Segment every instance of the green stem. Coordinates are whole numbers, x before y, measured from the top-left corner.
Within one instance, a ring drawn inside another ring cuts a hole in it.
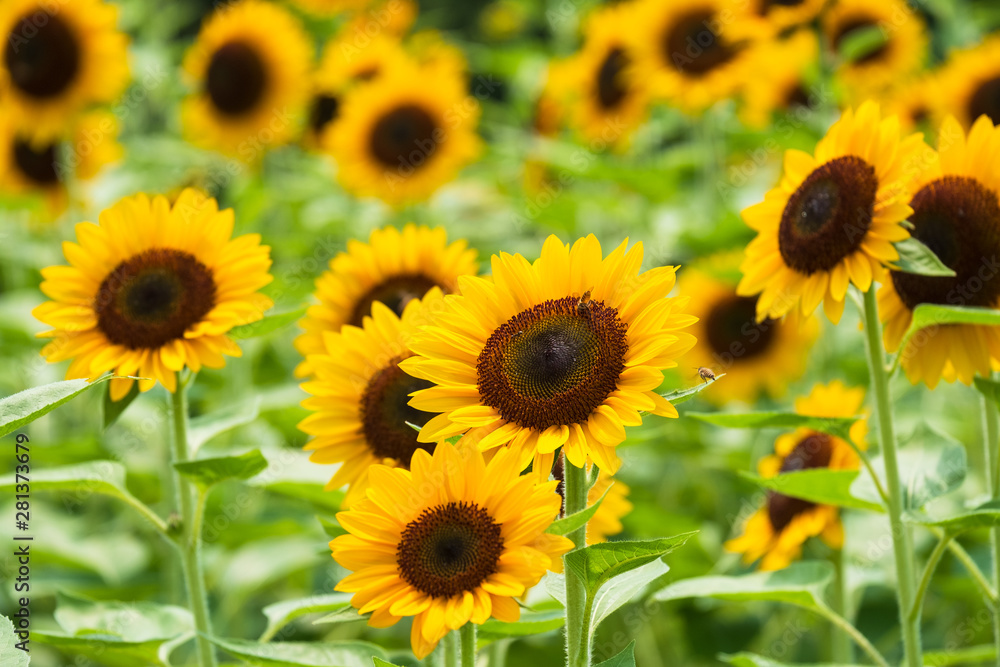
[[[818,613],[844,632],[871,658],[874,663],[880,667],[889,667],[889,664],[881,654],[867,639],[860,631],[844,618],[824,605],[818,607]]]
[[[925,568],[918,587],[913,605],[909,612],[910,623],[919,624],[922,611],[923,602],[927,592],[931,580],[939,562],[947,548],[953,536],[945,534],[940,539],[928,558]]]
[[[459,660],[459,646],[458,635],[456,631],[451,631],[446,634],[443,640],[444,646],[444,663],[445,667],[460,667]]]
[[[204,506],[203,499],[197,500],[194,485],[173,469],[174,483],[177,494],[177,504],[181,518],[183,530],[179,546],[182,557],[182,568],[188,599],[197,633],[195,640],[200,667],[213,667],[217,664],[213,647],[208,638],[211,633],[211,624],[208,608],[201,554],[201,514]],[[178,376],[176,391],[171,396],[173,463],[188,461],[189,451],[187,436],[188,424],[188,412],[186,396],[186,383]]]
[[[508,644],[507,640],[498,640],[489,645],[488,658],[488,663],[489,667],[505,667]]]
[[[835,576],[833,606],[835,611],[850,622],[848,591],[846,577],[846,571],[843,550],[838,548],[832,556],[835,569]],[[850,634],[834,629],[832,640],[832,662],[842,664],[849,664],[854,662]]]
[[[1000,498],[1000,454],[998,447],[998,417],[997,407],[987,396],[980,396],[984,435],[983,439],[984,447],[984,466],[986,470],[986,486],[993,500]],[[993,585],[1000,591],[1000,528],[994,526],[991,530],[991,547],[993,567]],[[994,642],[997,650],[997,665],[1000,666],[1000,610],[994,605],[992,610]]]
[[[460,632],[461,640],[461,667],[475,667],[477,654],[476,625],[470,622],[463,625]]]
[[[568,667],[590,667],[590,633],[585,584],[567,568],[565,568],[566,602],[566,635],[568,662]],[[588,481],[586,469],[574,466],[566,459],[564,467],[564,486],[565,502],[564,515],[569,516],[585,509],[587,505]],[[586,547],[586,525],[566,535],[576,545],[574,550]]]
[[[909,667],[922,667],[919,626],[908,619],[915,597],[915,570],[911,536],[908,528],[902,519],[903,501],[884,349],[881,340],[881,326],[878,316],[875,290],[873,285],[864,295],[864,307],[866,346],[872,388],[875,394],[880,448],[885,466],[888,500],[888,508],[898,586],[898,603],[904,650],[904,662]]]
[[[973,559],[956,540],[951,540],[947,547],[952,553],[966,569],[980,588],[987,602],[991,607],[997,605],[998,601],[998,595]],[[941,539],[944,535],[944,531],[932,529],[932,532]]]

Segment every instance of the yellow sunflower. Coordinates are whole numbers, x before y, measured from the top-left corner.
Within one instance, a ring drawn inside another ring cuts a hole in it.
[[[329,332],[323,337],[324,351],[308,358],[316,377],[301,387],[313,397],[303,400],[303,406],[314,413],[299,424],[299,428],[314,437],[304,449],[313,451],[310,461],[324,464],[339,463],[340,467],[327,485],[328,491],[350,485],[345,501],[348,506],[363,495],[368,485],[368,469],[375,464],[408,468],[414,451],[421,449],[433,451],[435,443],[419,443],[416,430],[409,425],[423,426],[433,415],[408,406],[411,392],[433,386],[429,382],[412,377],[399,368],[398,363],[411,355],[405,344],[418,328],[433,321],[433,311],[441,306],[442,291],[434,286],[422,299],[413,299],[405,306],[401,318],[382,302],[374,302],[370,316],[365,316],[362,329],[348,324],[338,332]]]
[[[400,317],[409,301],[421,298],[435,286],[445,293],[457,292],[459,276],[475,274],[478,270],[477,254],[463,239],[448,244],[446,230],[419,226],[410,223],[400,231],[393,227],[373,230],[367,244],[354,240],[348,242],[347,251],[339,254],[330,262],[329,269],[317,279],[315,295],[320,303],[310,307],[300,324],[305,332],[295,340],[295,347],[306,359],[295,372],[300,377],[310,374],[308,356],[325,353],[327,348],[323,339],[329,333],[338,333],[346,323],[360,328],[376,302],[386,305]]]
[[[838,508],[791,497],[769,490],[764,506],[754,513],[745,524],[742,535],[725,543],[727,550],[743,554],[744,563],[748,565],[762,558],[759,569],[768,571],[782,569],[801,556],[802,546],[810,537],[819,536],[831,548],[842,549],[844,536]],[[801,428],[781,436],[775,441],[775,454],[763,458],[758,465],[758,473],[765,478],[772,478],[781,473],[820,468],[835,470],[856,470],[859,466],[859,457],[851,444],[841,439],[821,432]],[[809,396],[796,400],[795,409],[800,414],[819,417],[854,417],[859,415],[864,398],[864,389],[848,388],[837,380],[827,385],[816,385]],[[861,418],[851,427],[850,440],[857,448],[866,449],[867,419]]]
[[[719,405],[734,401],[753,403],[763,392],[772,397],[782,396],[790,382],[801,377],[805,370],[809,351],[818,334],[818,323],[814,317],[802,318],[794,316],[781,319],[756,320],[757,298],[737,295],[738,267],[742,253],[730,253],[709,258],[702,266],[688,267],[679,281],[678,288],[681,294],[697,295],[690,307],[690,313],[699,319],[690,332],[698,339],[696,345],[682,361],[682,366],[693,370],[702,367],[713,369],[716,374],[726,373],[725,381],[701,395]]]
[[[940,259],[957,274],[953,277],[932,277],[891,271],[878,294],[880,318],[885,322],[884,339],[887,349],[895,352],[912,320],[912,311],[922,303],[1000,308],[1000,280],[991,258],[1000,252],[1000,173],[996,170],[1000,156],[1000,131],[987,116],[980,116],[967,137],[956,119],[949,116],[942,125],[938,143],[940,162],[933,163],[921,177],[910,204],[913,209],[911,235],[930,247]],[[989,377],[992,362],[1000,362],[1000,329],[991,326],[969,325],[942,325],[924,330],[902,350],[901,364],[913,384],[923,381],[932,389],[941,378],[971,384],[975,375]]]
[[[216,11],[204,25],[195,44],[187,52],[184,62],[185,73],[197,90],[183,102],[182,115],[186,133],[193,143],[251,162],[259,159],[267,148],[285,143],[296,134],[309,89],[304,83],[308,78],[312,49],[310,39],[292,15],[278,5],[260,0],[241,0]]]
[[[357,43],[361,43],[377,34],[384,34],[397,37],[404,35],[412,26],[419,12],[419,8],[416,0],[384,0],[380,2],[373,2],[369,0],[358,4],[368,4],[362,10],[355,13],[345,26],[344,33],[354,35]],[[339,0],[302,0],[308,2],[319,3],[335,2]]]
[[[601,470],[596,481],[589,491],[587,505],[591,506],[604,496],[604,501],[587,524],[587,545],[606,542],[608,537],[621,533],[624,529],[621,519],[633,510],[633,505],[628,499],[629,487]]]
[[[759,24],[751,21],[726,20],[730,0],[678,0],[670,2],[659,0],[639,0],[631,12],[633,27],[628,33],[633,40],[636,61],[634,79],[647,82],[653,96],[667,101],[689,112],[699,112],[719,101],[733,95],[748,77],[753,75],[749,46],[762,35]]]
[[[6,46],[0,66],[0,98],[12,123],[26,133],[40,150],[64,133],[66,125],[90,105],[112,102],[128,83],[127,37],[116,29],[117,7],[99,0],[78,0],[56,3],[40,0],[5,0],[0,6],[0,33]]]
[[[438,69],[442,74],[434,76],[443,76],[456,77],[466,81],[468,77],[469,67],[468,62],[462,50],[455,45],[445,40],[441,32],[433,29],[427,29],[415,33],[407,39],[406,46],[408,52],[418,64],[430,70]]]
[[[644,249],[640,242],[627,251],[627,239],[604,259],[599,241],[592,234],[568,247],[555,236],[548,237],[536,262],[506,252],[492,258],[492,279],[467,276],[459,279],[461,295],[449,297],[438,317],[439,326],[424,327],[409,343],[416,355],[400,363],[409,374],[434,382],[438,386],[415,393],[410,405],[420,410],[443,413],[430,420],[418,434],[421,441],[432,442],[469,431],[468,439],[486,450],[506,444],[517,452],[522,469],[535,457],[535,471],[549,470],[559,446],[573,465],[583,467],[589,459],[611,475],[620,467],[615,447],[625,439],[624,426],[641,424],[640,411],[676,418],[676,408],[654,391],[662,381],[661,370],[677,366],[676,359],[694,345],[694,337],[680,330],[691,325],[695,319],[684,312],[688,297],[665,298],[675,284],[676,266],[661,267],[639,274]]]
[[[763,41],[753,49],[753,58],[757,64],[755,75],[748,78],[743,88],[743,105],[741,109],[741,118],[746,125],[755,128],[763,128],[770,123],[775,112],[794,112],[818,105],[819,100],[813,100],[812,85],[818,77],[818,65],[819,45],[817,37],[812,31],[803,29],[784,39]]]
[[[936,73],[927,73],[904,81],[888,90],[884,98],[883,107],[887,116],[894,115],[899,117],[902,131],[907,132],[911,131],[935,128],[939,125],[938,120],[941,114],[941,107],[947,96]]]
[[[823,32],[835,55],[842,58],[841,47],[850,36],[864,29],[880,29],[885,41],[875,49],[851,61],[842,62],[838,68],[836,76],[849,100],[863,99],[870,91],[877,91],[911,75],[923,66],[927,49],[927,38],[922,20],[905,0],[884,0],[878,3],[867,0],[837,0],[823,18]]]
[[[330,125],[323,137],[323,145],[338,162],[338,180],[349,191],[358,196],[375,196],[395,206],[426,199],[444,184],[452,180],[460,169],[478,156],[481,143],[475,132],[480,110],[477,101],[467,94],[464,78],[442,72],[439,68],[398,67],[365,86],[357,88],[345,97],[338,122]]]
[[[418,659],[427,656],[448,631],[472,623],[481,624],[491,617],[504,622],[516,622],[521,612],[516,599],[540,580],[547,570],[561,571],[561,555],[574,547],[569,539],[544,533],[558,515],[561,503],[554,480],[540,483],[534,475],[519,476],[517,456],[502,450],[487,463],[476,449],[459,450],[447,443],[440,443],[432,455],[419,448],[413,455],[410,470],[374,465],[370,471],[371,484],[366,493],[349,511],[338,513],[337,519],[348,533],[330,542],[333,558],[352,573],[339,582],[335,590],[355,593],[350,603],[362,613],[372,612],[368,622],[373,627],[389,627],[405,616],[412,616],[411,646]]]
[[[151,199],[144,194],[127,197],[101,213],[99,225],[87,222],[76,225],[77,243],[67,242],[62,245],[70,265],[43,268],[41,289],[51,300],[34,309],[33,316],[54,329],[38,336],[53,339],[41,352],[51,363],[73,358],[66,379],[97,377],[110,370],[121,376],[140,376],[139,389],[146,392],[159,382],[172,393],[176,387],[176,373],[186,366],[196,373],[202,366],[217,368],[224,366],[223,354],[240,357],[241,349],[225,335],[232,327],[259,320],[272,301],[256,291],[271,281],[269,250],[255,233],[230,240],[234,221],[232,210],[219,211],[215,201],[194,190],[185,190],[172,207],[164,196]],[[114,401],[126,396],[134,380],[112,380],[110,392]]]
[[[592,145],[626,147],[632,134],[646,119],[649,109],[649,91],[643,80],[635,76],[633,66],[636,60],[629,39],[633,22],[631,5],[624,4],[601,8],[590,16],[585,27],[585,39],[582,49],[571,60],[570,80],[565,83],[568,90],[574,91],[576,99],[570,106],[573,112],[571,118],[580,135]]]
[[[742,296],[760,295],[757,306],[758,318],[779,318],[797,307],[804,316],[810,315],[822,301],[830,321],[839,322],[849,282],[865,292],[882,274],[884,265],[899,258],[892,244],[910,236],[902,224],[913,211],[908,205],[918,165],[930,150],[916,133],[901,140],[898,117],[882,118],[877,104],[868,101],[856,111],[848,109],[816,146],[815,156],[793,149],[785,153],[784,176],[779,186],[767,193],[763,202],[742,211],[745,222],[759,234],[748,246],[737,293]]]
[[[957,118],[965,128],[969,128],[981,115],[987,115],[995,124],[1000,124],[1000,34],[985,39],[980,45],[953,53],[942,72],[942,94],[940,98],[943,107]]]
[[[813,21],[832,0],[731,0],[736,12],[737,20],[755,21],[763,24],[765,32],[773,34],[778,34],[784,31]]]

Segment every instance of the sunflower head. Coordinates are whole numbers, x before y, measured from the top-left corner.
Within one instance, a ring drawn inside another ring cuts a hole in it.
[[[240,348],[225,335],[232,327],[259,320],[272,301],[256,291],[271,281],[269,247],[261,246],[258,234],[232,238],[233,211],[219,211],[215,201],[194,190],[185,190],[172,206],[162,195],[151,199],[143,194],[125,198],[101,214],[99,225],[87,222],[76,225],[77,243],[66,242],[63,246],[69,265],[44,268],[41,289],[51,300],[33,310],[34,317],[54,328],[39,335],[53,340],[41,351],[50,363],[72,359],[66,378],[94,378],[110,370],[121,376],[140,376],[139,389],[146,392],[159,381],[170,391],[175,391],[176,373],[186,367],[196,372],[203,366],[217,368],[224,365],[223,354],[241,356]],[[110,392],[115,401],[127,394],[134,380],[112,380]]]
[[[923,142],[920,133],[901,139],[897,117],[882,118],[877,104],[868,101],[856,111],[848,110],[816,147],[815,156],[791,149],[785,153],[784,176],[779,186],[766,194],[764,201],[743,211],[743,219],[759,233],[747,248],[742,270],[744,274],[737,291],[742,297],[759,295],[757,306],[758,318],[779,318],[796,308],[806,317],[822,302],[831,321],[839,322],[849,282],[866,292],[883,273],[886,264],[899,258],[892,244],[909,236],[903,223],[912,212],[908,201],[921,166],[932,159],[933,153]]]
[[[778,35],[797,26],[812,22],[822,11],[830,0],[734,0],[731,4],[739,21],[746,21],[757,25],[759,30],[766,34]]]
[[[568,539],[543,532],[559,514],[561,502],[555,481],[539,482],[534,475],[520,476],[517,457],[508,451],[500,451],[487,464],[477,449],[440,443],[432,454],[420,449],[414,455],[409,470],[375,465],[370,470],[371,483],[364,498],[336,518],[349,533],[330,542],[334,560],[353,573],[342,579],[335,589],[353,593],[352,604],[362,613],[371,613],[369,625],[387,628],[406,616],[412,616],[411,646],[418,659],[427,656],[447,632],[471,622],[481,624],[491,617],[510,623],[520,618],[516,599],[537,583],[547,570],[560,571],[560,556],[574,546]]]
[[[784,38],[759,42],[751,51],[751,57],[756,63],[754,76],[748,78],[743,87],[743,105],[741,109],[741,118],[748,126],[762,129],[770,122],[775,112],[797,113],[810,108],[815,102],[811,89],[817,73],[819,49],[818,39],[812,31],[803,28]]]
[[[941,73],[942,83],[942,93],[937,101],[949,113],[955,116],[965,128],[970,128],[980,116],[987,115],[995,124],[1000,124],[1000,36],[993,35],[975,47],[959,51],[952,55]]]
[[[468,432],[467,439],[485,450],[504,445],[516,450],[523,469],[534,459],[535,470],[550,470],[555,452],[560,446],[571,463],[581,468],[590,460],[612,475],[620,464],[614,448],[625,439],[624,426],[641,424],[640,410],[676,418],[677,410],[653,390],[662,382],[661,370],[676,366],[676,358],[695,344],[692,336],[684,331],[695,319],[683,312],[688,298],[665,298],[674,286],[676,267],[661,267],[639,274],[642,257],[641,243],[628,250],[627,239],[605,258],[598,240],[592,234],[568,247],[553,236],[545,242],[540,259],[533,263],[518,255],[501,254],[492,258],[492,278],[460,278],[461,295],[447,299],[439,317],[445,325],[424,327],[409,344],[416,355],[400,364],[407,372],[438,385],[416,393],[410,404],[419,409],[441,413],[422,428],[419,439],[430,442]]]
[[[762,558],[759,569],[766,570],[782,569],[800,556],[803,545],[809,537],[820,536],[830,547],[840,549],[843,543],[843,529],[837,508],[787,496],[774,491],[768,491],[764,505],[747,520],[742,535],[725,543],[728,550],[743,554],[745,563],[750,564]],[[784,473],[821,468],[836,470],[853,470],[859,467],[859,459],[855,448],[866,449],[867,419],[861,418],[850,428],[850,443],[822,432],[804,429],[780,436],[775,442],[775,453],[762,459],[757,468],[762,477],[769,478]],[[798,399],[795,404],[796,413],[817,417],[855,417],[859,415],[864,398],[864,389],[845,387],[839,380],[826,385],[816,385],[809,396]]]

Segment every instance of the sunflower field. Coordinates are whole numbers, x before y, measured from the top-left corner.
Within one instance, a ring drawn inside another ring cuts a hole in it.
[[[0,667],[211,667],[235,665],[314,667],[851,667],[1000,666],[1000,2],[974,0],[0,0],[0,582]]]

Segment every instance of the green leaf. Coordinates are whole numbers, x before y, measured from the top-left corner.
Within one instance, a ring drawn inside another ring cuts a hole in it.
[[[336,624],[366,620],[370,617],[371,613],[360,614],[357,609],[348,604],[312,622],[315,625]]]
[[[124,412],[138,396],[140,392],[137,382],[133,382],[129,391],[126,396],[117,401],[111,400],[110,390],[112,385],[109,382],[104,392],[103,407],[103,428],[106,429],[113,425]]]
[[[173,464],[180,474],[189,479],[204,489],[229,479],[248,479],[262,472],[267,466],[267,461],[259,450],[255,449],[240,455],[214,458],[197,459]]]
[[[337,521],[328,519],[324,517],[316,516],[324,530],[324,532],[332,539],[348,533]]]
[[[374,667],[400,667],[394,663],[390,663],[377,657],[373,657]]]
[[[772,428],[790,429],[799,428],[806,428],[825,433],[849,441],[850,428],[859,419],[843,417],[831,418],[814,417],[785,412],[756,412],[752,413],[686,413],[686,417],[691,417],[715,425],[730,428],[749,428],[753,429]]]
[[[651,584],[668,572],[669,568],[662,560],[658,559],[616,577],[613,585],[604,587],[598,591],[593,601],[592,624],[592,631],[596,629],[602,622],[618,609],[634,599]]]
[[[296,619],[309,614],[328,612],[350,607],[350,599],[353,595],[346,593],[335,593],[333,594],[313,596],[307,598],[283,601],[266,606],[262,611],[268,620],[268,624],[259,641],[265,642],[270,640],[284,627]]]
[[[1000,382],[975,376],[974,381],[976,389],[1000,408]]]
[[[736,667],[857,667],[850,665],[841,665],[829,663],[813,663],[809,665],[803,665],[779,662],[763,656],[745,652],[730,655],[724,654],[719,655],[720,660]],[[925,662],[925,664],[929,664],[933,665],[938,663]]]
[[[540,611],[522,611],[520,619],[516,622],[508,623],[491,618],[479,627],[478,633],[481,643],[485,643],[511,637],[519,637],[542,634],[560,629],[565,625],[565,613],[563,608]]]
[[[741,476],[765,488],[773,490],[781,494],[822,504],[884,512],[884,508],[879,504],[855,497],[850,492],[851,486],[860,473],[856,470],[832,470],[823,468],[784,473],[767,479],[747,472],[740,472]]]
[[[189,445],[192,451],[196,451],[209,440],[230,430],[253,422],[259,416],[260,397],[255,397],[252,401],[234,406],[230,408],[216,411],[191,420],[188,436]]]
[[[917,332],[927,328],[950,324],[975,324],[993,326],[1000,325],[1000,310],[988,308],[926,304],[920,304],[913,310],[911,324],[904,335],[899,350],[905,350],[907,344]]]
[[[924,525],[941,527],[951,534],[959,534],[971,530],[982,528],[988,528],[1000,525],[1000,500],[991,500],[970,511],[938,519],[932,518],[922,513],[911,512],[904,517],[907,521]]]
[[[725,372],[716,376],[714,380],[707,381],[686,389],[677,390],[660,395],[675,406],[685,402],[691,399],[698,393],[704,390],[726,375]]]
[[[613,657],[596,665],[596,667],[636,667],[634,655],[635,640],[633,640],[619,653]]]
[[[762,600],[787,603],[810,609],[825,608],[823,593],[833,576],[832,565],[823,561],[801,561],[790,565],[785,569],[772,572],[760,572],[739,576],[729,576],[715,575],[696,577],[675,582],[654,595],[654,600],[663,601],[707,597],[728,600],[741,601]]]
[[[317,509],[331,513],[340,511],[344,495],[343,491],[326,491],[323,484],[317,483],[290,481],[278,481],[259,485],[267,490],[295,500],[307,502]]]
[[[686,543],[697,532],[689,532],[668,538],[640,541],[623,541],[595,544],[566,554],[565,559],[567,569],[580,579],[585,585],[588,597],[594,599],[597,592],[604,584],[616,577],[660,558]]]
[[[265,643],[236,639],[228,639],[209,637],[211,641],[227,652],[252,664],[279,667],[372,667],[374,657],[387,662],[388,657],[382,648],[374,644],[361,641],[301,642],[287,642]]]
[[[295,310],[269,315],[253,323],[234,327],[228,334],[232,339],[242,340],[264,336],[283,328],[301,319],[305,313],[308,307],[302,307]]]
[[[934,652],[924,652],[924,665],[936,667],[949,667],[953,665],[964,665],[994,663],[997,654],[995,646],[983,644],[975,646],[946,651]]]
[[[836,48],[843,62],[853,63],[873,54],[886,45],[888,41],[888,36],[878,25],[869,25],[864,27],[853,29],[837,42]]]
[[[0,655],[5,656],[4,667],[27,667],[29,663],[29,653],[21,650],[14,646],[22,640],[16,635],[15,628],[11,620],[5,616],[0,616]],[[25,646],[30,649],[30,643]]]
[[[592,518],[600,506],[610,489],[610,487],[597,502],[583,510],[575,513],[553,522],[545,532],[550,534],[559,535],[566,535],[583,526]]]
[[[108,667],[125,667],[164,666],[170,664],[160,656],[170,651],[180,641],[156,641],[130,642],[100,634],[73,636],[62,632],[38,630],[32,629],[31,639],[40,643],[58,648],[62,652],[83,656],[92,660],[97,664]]]
[[[41,417],[96,385],[110,380],[113,376],[108,375],[91,382],[85,379],[66,380],[28,389],[4,398],[0,400],[0,436],[4,436]]]
[[[957,274],[939,259],[930,248],[912,236],[904,240],[893,244],[899,255],[899,259],[894,262],[892,268],[897,271],[916,275],[953,277]]]

